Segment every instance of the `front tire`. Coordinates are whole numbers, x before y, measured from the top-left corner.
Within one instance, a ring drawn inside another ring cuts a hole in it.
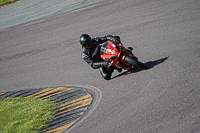
[[[147,70],[148,68],[146,65],[140,62],[136,59],[132,57],[128,56],[127,55],[124,59],[124,61],[131,65],[141,68]]]
[[[104,67],[100,67],[99,69],[100,73],[104,79],[109,80],[111,78],[112,72],[108,70]]]

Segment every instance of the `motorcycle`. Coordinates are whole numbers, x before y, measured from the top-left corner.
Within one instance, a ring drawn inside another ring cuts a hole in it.
[[[144,64],[137,60],[139,59],[131,52],[131,50],[125,47],[120,43],[118,43],[112,42],[108,40],[108,41],[103,44],[100,49],[100,57],[105,61],[111,62],[110,63],[110,65],[105,67],[99,68],[101,69],[100,72],[103,78],[107,80],[109,80],[111,77],[112,73],[114,70],[114,68],[119,69],[123,69],[128,70],[136,68],[148,69],[148,67]]]

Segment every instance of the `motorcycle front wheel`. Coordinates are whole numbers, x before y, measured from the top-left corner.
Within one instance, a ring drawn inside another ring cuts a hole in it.
[[[146,70],[149,68],[147,66],[136,59],[132,57],[128,56],[127,55],[124,59],[124,61],[131,65],[141,68]]]
[[[101,75],[104,79],[109,80],[111,78],[112,72],[110,72],[107,70],[105,69],[107,68],[101,67],[99,69]]]

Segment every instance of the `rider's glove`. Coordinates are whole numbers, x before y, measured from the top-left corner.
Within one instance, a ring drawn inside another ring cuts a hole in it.
[[[118,36],[115,37],[111,35],[108,35],[106,36],[107,40],[108,40],[114,43],[118,43],[116,44],[120,43],[118,40],[118,38],[115,38]]]
[[[121,43],[121,40],[119,36],[114,36],[116,41],[117,41],[117,44]]]

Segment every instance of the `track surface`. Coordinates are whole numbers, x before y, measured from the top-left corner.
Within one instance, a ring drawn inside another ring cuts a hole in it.
[[[104,133],[102,132],[124,133],[196,133],[200,131],[200,86],[199,82],[200,70],[200,0],[133,0],[113,0],[113,1],[57,16],[48,19],[7,30],[0,33],[0,38],[1,42],[0,49],[0,91],[4,91],[23,88],[28,88],[36,86],[51,86],[69,84],[82,84],[95,86],[101,90],[102,94],[102,98],[100,104],[92,114],[75,128],[70,131],[72,133]],[[125,46],[132,46],[134,49],[134,53],[140,60],[150,67],[150,70],[142,71],[138,69],[131,71],[124,71],[120,74],[115,71],[111,80],[107,81],[100,77],[99,70],[94,70],[87,65],[80,57],[81,48],[78,41],[79,37],[83,33],[88,33],[94,37],[112,34],[121,36],[122,41]]]

